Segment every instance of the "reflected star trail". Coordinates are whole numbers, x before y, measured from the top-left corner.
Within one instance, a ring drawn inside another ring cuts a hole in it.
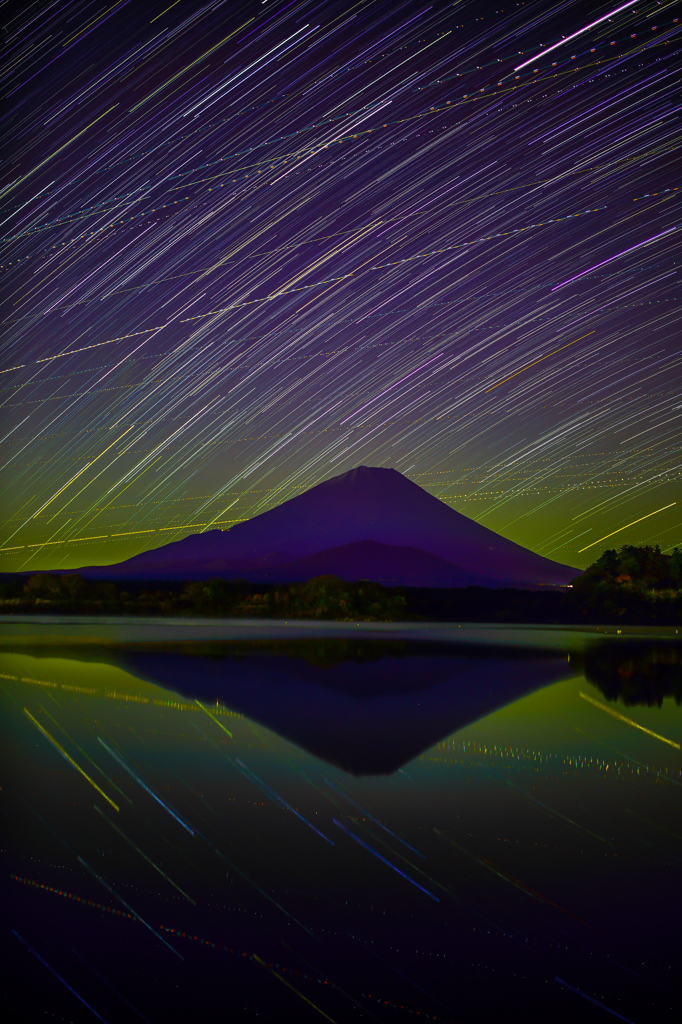
[[[28,620],[0,633],[3,748],[11,766],[0,795],[6,838],[2,851],[7,963],[9,1020],[129,1021],[219,1020],[227,1001],[234,1021],[401,1021],[409,1014],[445,1024],[503,1019],[511,1003],[525,1007],[527,1019],[600,1024],[607,1011],[636,1024],[679,1020],[675,984],[680,848],[682,645],[673,636],[622,641],[618,634],[521,627],[508,647],[509,631],[488,626],[489,647],[482,651],[452,632],[450,644],[376,639],[368,646],[329,639],[325,659],[311,637],[284,645],[276,641],[135,641],[130,622],[118,636],[87,633],[79,622],[57,625]],[[39,734],[36,724],[63,738],[66,752],[109,770],[124,795],[115,813]],[[194,829],[182,828],[167,811],[172,806]],[[263,702],[255,691],[265,676],[270,696]]]
[[[56,569],[115,562],[197,531],[234,525],[358,464],[394,467],[461,512],[543,555],[583,568],[610,545],[591,542],[617,532],[619,543],[659,543],[664,551],[682,542],[680,412],[678,158],[679,6],[663,2],[585,5],[549,3],[286,2],[140,3],[54,5],[39,1],[4,9],[3,129],[11,142],[2,188],[3,347],[0,378],[3,501],[0,571]]]

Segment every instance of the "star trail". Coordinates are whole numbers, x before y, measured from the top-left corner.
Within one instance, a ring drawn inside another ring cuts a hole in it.
[[[0,572],[112,563],[200,530],[231,527],[359,464],[395,468],[464,514],[540,553],[583,568],[614,543],[682,544],[679,270],[679,3],[473,2],[228,0],[57,4],[1,4],[3,32],[2,320],[0,465],[3,478]]]

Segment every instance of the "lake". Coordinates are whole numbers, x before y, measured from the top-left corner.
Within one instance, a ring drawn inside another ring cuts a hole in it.
[[[639,1024],[678,1019],[681,828],[682,646],[672,631],[471,626],[118,620],[5,619],[0,625],[3,774],[0,808],[4,825],[5,1002],[14,1021],[310,1021],[497,1020],[502,1014],[554,1021],[621,1019]]]

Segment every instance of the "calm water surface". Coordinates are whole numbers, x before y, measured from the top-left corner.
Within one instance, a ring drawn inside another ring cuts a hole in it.
[[[637,1024],[678,1019],[682,652],[674,643],[625,641],[596,646],[593,637],[567,649],[443,644],[368,638],[134,643],[87,642],[55,627],[48,638],[6,638],[0,650],[3,774],[0,808],[4,825],[5,1001],[13,1021],[310,1021],[497,1020],[502,1015],[556,1021],[623,1019]]]

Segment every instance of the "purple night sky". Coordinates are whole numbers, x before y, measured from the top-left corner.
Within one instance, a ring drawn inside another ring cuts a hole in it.
[[[357,465],[393,467],[459,511],[543,555],[581,568],[619,543],[682,544],[678,184],[680,5],[661,3],[360,2],[253,0],[95,3],[1,4],[4,39],[3,316],[1,461],[3,489],[0,571],[54,569],[115,562],[194,532],[247,519]]]

